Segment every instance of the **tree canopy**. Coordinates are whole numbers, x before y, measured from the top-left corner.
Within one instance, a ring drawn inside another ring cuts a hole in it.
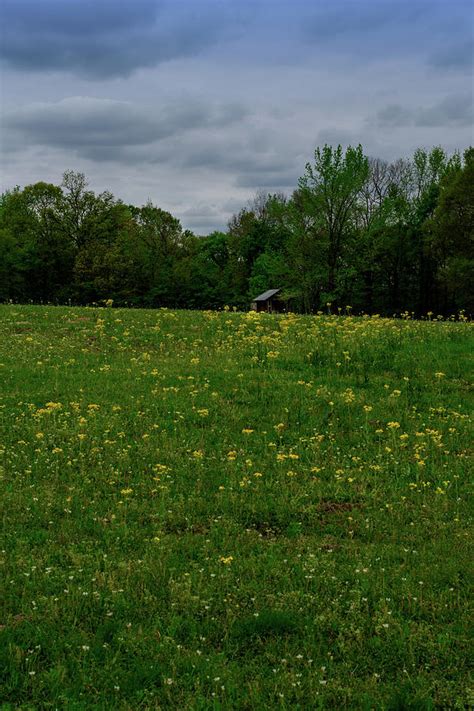
[[[326,145],[317,149],[291,195],[258,193],[254,200],[232,217],[226,230],[199,237],[184,229],[176,217],[149,202],[141,207],[125,204],[107,191],[95,195],[82,172],[66,171],[60,186],[42,182],[6,191],[0,198],[0,300],[88,304],[112,298],[118,304],[196,308],[245,307],[257,293],[278,286],[290,310],[314,312],[331,304],[344,309],[349,304],[355,312],[389,314],[407,311],[420,315],[429,312],[447,314],[463,309],[474,311],[473,283],[474,203],[474,148],[448,157],[442,148],[417,149],[411,159],[388,162],[366,156],[361,146],[344,148]]]

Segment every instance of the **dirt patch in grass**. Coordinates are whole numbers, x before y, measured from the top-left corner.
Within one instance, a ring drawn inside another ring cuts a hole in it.
[[[361,508],[362,504],[359,502],[349,502],[327,501],[322,501],[316,506],[316,510],[320,513],[331,513],[336,514],[343,513],[357,509]]]

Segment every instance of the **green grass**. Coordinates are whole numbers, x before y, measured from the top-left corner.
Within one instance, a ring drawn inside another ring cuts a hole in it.
[[[375,318],[271,316],[251,314],[50,307],[0,306],[0,477],[2,510],[0,648],[2,709],[218,709],[464,709],[474,702],[469,687],[469,450],[471,430],[469,381],[472,326],[466,322],[414,322]]]

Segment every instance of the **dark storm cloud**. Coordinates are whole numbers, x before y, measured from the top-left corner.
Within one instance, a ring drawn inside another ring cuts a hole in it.
[[[35,103],[5,114],[3,125],[8,133],[11,145],[21,148],[25,144],[46,146],[74,151],[77,155],[97,161],[106,160],[146,160],[147,155],[152,158],[148,146],[164,139],[197,129],[213,129],[225,127],[244,118],[247,112],[243,106],[235,103],[220,105],[191,100],[156,108],[137,106],[128,102],[86,97],[71,97],[55,103]]]
[[[375,124],[379,127],[391,128],[408,126],[427,127],[440,127],[467,126],[471,125],[474,119],[473,104],[473,98],[472,94],[450,95],[428,107],[422,107],[411,109],[396,104],[389,105],[378,111],[375,117]]]
[[[136,69],[155,66],[164,61],[193,55],[222,39],[237,32],[242,25],[246,14],[245,6],[233,4],[230,0],[207,0],[198,3],[188,0],[178,3],[162,0],[135,0],[131,2],[118,2],[114,0],[3,0],[0,18],[3,27],[0,56],[10,67],[31,71],[69,71],[86,78],[99,79],[128,76]]]

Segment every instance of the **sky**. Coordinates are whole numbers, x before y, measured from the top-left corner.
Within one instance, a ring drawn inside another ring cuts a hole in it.
[[[1,190],[42,180],[59,184],[64,170],[84,171],[93,191],[111,190],[116,197],[139,206],[149,200],[179,218],[184,228],[203,234],[226,227],[227,221],[259,191],[291,193],[318,144],[362,145],[368,155],[389,160],[409,156],[415,148],[441,145],[449,152],[473,145],[473,5],[463,0],[129,0],[2,0],[0,15],[1,163]]]

